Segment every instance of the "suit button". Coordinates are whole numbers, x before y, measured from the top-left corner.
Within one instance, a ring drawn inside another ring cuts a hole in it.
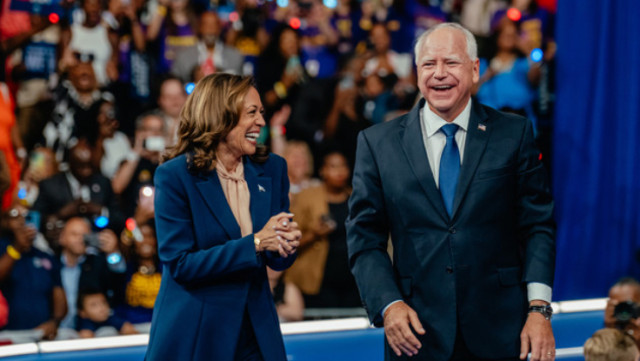
[[[449,231],[451,234],[455,234],[456,233],[456,229],[454,227],[450,227],[449,230]]]
[[[446,272],[450,274],[452,274],[454,270],[453,269],[451,266],[447,266],[446,268]]]

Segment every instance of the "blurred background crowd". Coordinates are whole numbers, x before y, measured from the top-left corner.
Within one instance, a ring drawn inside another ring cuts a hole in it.
[[[292,208],[303,234],[297,262],[285,274],[269,273],[279,315],[283,321],[362,314],[358,293],[347,263],[345,222],[358,131],[409,111],[418,98],[413,49],[414,38],[437,23],[456,20],[473,32],[479,45],[481,79],[475,94],[480,103],[527,116],[534,123],[543,161],[548,165],[554,94],[554,0],[160,0],[63,0],[61,4],[10,0],[3,0],[0,20],[0,186],[2,201],[0,252],[0,326],[6,331],[28,330],[30,337],[49,339],[91,337],[106,326],[122,334],[146,332],[160,284],[161,265],[157,257],[153,201],[153,176],[163,151],[175,143],[181,108],[199,78],[218,71],[253,76],[265,107],[267,124],[259,140],[288,161]]]

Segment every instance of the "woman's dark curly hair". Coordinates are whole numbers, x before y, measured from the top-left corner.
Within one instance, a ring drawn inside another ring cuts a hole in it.
[[[188,97],[180,114],[180,122],[178,132],[178,141],[176,145],[168,149],[163,156],[163,162],[185,153],[188,153],[188,165],[191,172],[205,172],[214,168],[216,159],[216,149],[220,143],[238,123],[246,94],[253,86],[253,78],[221,73],[215,73],[200,80],[193,91]],[[259,145],[252,159],[258,162],[264,162],[268,155],[265,146]]]

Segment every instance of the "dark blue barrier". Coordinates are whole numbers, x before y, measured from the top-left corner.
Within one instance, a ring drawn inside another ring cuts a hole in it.
[[[292,334],[284,336],[285,345],[289,361],[359,360],[378,361],[383,361],[383,329],[360,329],[356,330]],[[558,350],[582,347],[584,343],[595,331],[603,327],[603,311],[582,312],[557,314],[552,321]],[[83,360],[102,361],[112,360],[123,361],[143,361],[146,345],[130,347],[118,347],[114,348],[44,353],[7,357],[2,360],[29,361],[56,361],[60,360],[79,361]],[[558,355],[558,360],[569,361],[578,361],[583,359],[578,350],[574,349],[566,355]]]

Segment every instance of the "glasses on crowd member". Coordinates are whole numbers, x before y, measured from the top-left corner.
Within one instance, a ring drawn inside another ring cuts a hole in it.
[[[27,209],[23,209],[11,208],[7,213],[8,217],[12,218],[16,218],[20,216],[24,218],[25,217],[26,217],[29,211]]]
[[[74,52],[73,54],[76,60],[83,63],[89,63],[93,62],[95,58],[93,54],[92,53],[88,53]]]

